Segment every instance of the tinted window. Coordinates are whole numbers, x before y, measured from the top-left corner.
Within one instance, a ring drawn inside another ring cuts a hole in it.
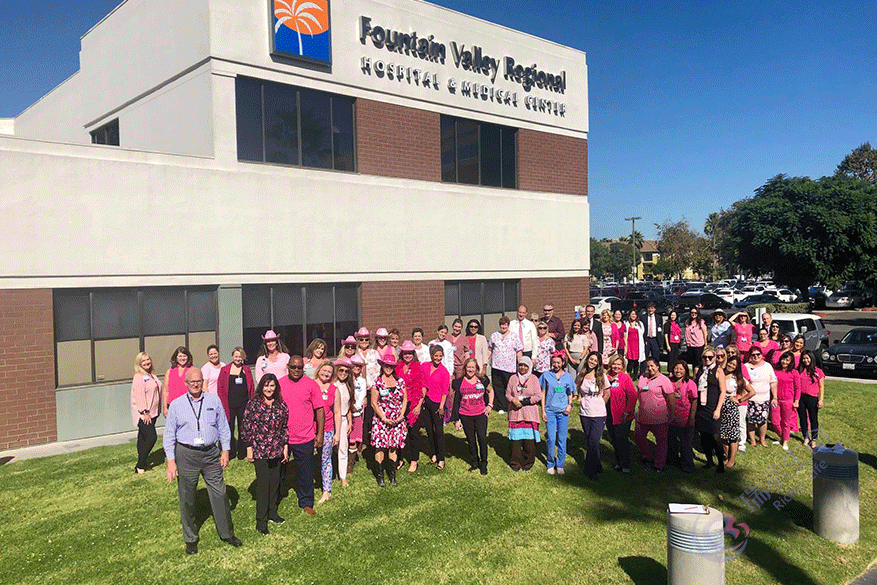
[[[267,82],[264,86],[264,121],[265,143],[265,162],[295,165],[300,164],[299,160],[297,112],[297,92],[295,87]]]
[[[517,131],[513,128],[445,116],[441,116],[441,160],[443,181],[499,187],[516,188],[516,141]]]
[[[54,324],[56,341],[69,341],[90,339],[91,335],[90,326],[90,300],[87,292],[77,292],[55,291],[54,296]]]
[[[332,154],[332,134],[330,94],[302,89],[299,91],[300,109],[300,128],[301,134],[302,166],[315,168],[332,169],[334,162]]]
[[[235,79],[236,92],[237,141],[238,160],[263,161],[264,157],[263,147],[262,108],[262,94],[261,83],[255,79],[240,76]]]

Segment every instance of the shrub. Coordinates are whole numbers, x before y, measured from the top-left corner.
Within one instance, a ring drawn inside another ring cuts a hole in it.
[[[810,303],[799,303],[787,304],[783,303],[779,304],[766,304],[760,304],[752,305],[747,308],[750,318],[754,318],[757,309],[763,308],[768,312],[772,314],[791,313],[807,313],[810,309]]]

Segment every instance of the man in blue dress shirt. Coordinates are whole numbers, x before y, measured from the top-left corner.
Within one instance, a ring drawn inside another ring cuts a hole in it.
[[[200,474],[204,477],[217,531],[223,541],[235,547],[242,546],[241,541],[235,536],[223,474],[223,470],[229,462],[230,430],[219,396],[203,392],[203,375],[198,368],[190,368],[186,374],[187,393],[173,401],[169,407],[165,426],[163,444],[167,459],[167,475],[169,483],[177,478],[183,536],[187,554],[197,554],[198,528],[195,518],[195,495]]]

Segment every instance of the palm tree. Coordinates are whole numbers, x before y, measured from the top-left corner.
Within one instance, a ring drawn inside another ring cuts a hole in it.
[[[324,13],[324,8],[312,2],[305,1],[298,4],[298,0],[290,0],[291,2],[284,0],[275,0],[274,4],[275,8],[274,16],[278,19],[275,25],[275,33],[279,30],[280,26],[284,25],[296,31],[298,36],[299,50],[299,54],[303,54],[301,35],[301,28],[307,29],[308,33],[312,36],[316,33],[320,33],[326,30],[326,26],[318,18],[308,11],[313,9]],[[287,24],[291,20],[294,26]],[[312,24],[316,27],[316,31],[312,28]]]

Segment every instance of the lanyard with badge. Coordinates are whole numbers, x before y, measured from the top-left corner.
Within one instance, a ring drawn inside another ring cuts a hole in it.
[[[204,439],[201,434],[200,423],[200,418],[203,408],[203,399],[199,400],[199,409],[196,414],[193,403],[193,399],[189,395],[189,403],[193,413],[196,419],[197,430],[197,434],[194,439],[194,445],[201,446],[205,444]]]

